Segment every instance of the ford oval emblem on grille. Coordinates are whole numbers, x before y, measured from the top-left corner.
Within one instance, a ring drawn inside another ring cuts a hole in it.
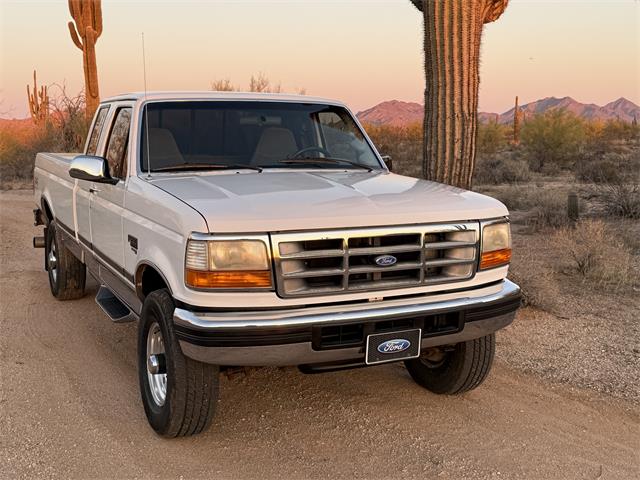
[[[382,255],[375,257],[374,261],[377,265],[382,267],[391,266],[397,263],[397,259],[395,256],[391,255]]]
[[[384,342],[380,344],[377,348],[378,352],[385,354],[397,353],[402,352],[408,349],[411,345],[410,341],[405,339],[393,339]]]

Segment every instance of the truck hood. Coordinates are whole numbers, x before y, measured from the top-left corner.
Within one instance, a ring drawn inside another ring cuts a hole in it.
[[[346,171],[298,171],[266,170],[261,173],[255,172],[242,173],[216,172],[156,175],[150,182],[194,207],[205,218],[210,232],[220,233],[263,232],[379,226],[472,220],[500,217],[508,214],[506,206],[490,197],[446,185],[385,172]]]

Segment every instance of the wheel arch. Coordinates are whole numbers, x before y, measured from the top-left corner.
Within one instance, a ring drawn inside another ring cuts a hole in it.
[[[158,266],[148,261],[142,261],[136,268],[134,278],[136,294],[143,303],[147,295],[153,291],[163,288],[168,289],[172,297],[173,295],[170,284],[167,279]]]
[[[43,196],[42,194],[41,201],[41,209],[44,214],[44,216],[46,221],[46,225],[48,225],[55,218],[49,201],[44,194]]]

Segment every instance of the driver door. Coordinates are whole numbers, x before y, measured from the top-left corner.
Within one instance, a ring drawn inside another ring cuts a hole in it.
[[[91,185],[90,217],[92,244],[95,255],[117,273],[122,275],[124,271],[124,254],[123,223],[124,201],[127,176],[127,157],[133,107],[131,103],[119,103],[112,106],[112,115],[109,123],[107,139],[104,145],[103,155],[107,161],[110,175],[119,180],[115,185],[107,184],[95,184]]]

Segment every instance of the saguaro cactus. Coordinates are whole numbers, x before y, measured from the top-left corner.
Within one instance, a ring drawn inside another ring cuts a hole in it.
[[[68,23],[69,30],[74,43],[83,53],[83,63],[85,83],[86,109],[86,113],[88,117],[92,117],[99,104],[99,93],[97,69],[95,50],[95,44],[102,32],[102,23],[101,0],[68,0],[69,10],[74,21]]]
[[[424,15],[424,41],[426,85],[425,94],[423,173],[425,178],[470,189],[475,161],[475,149],[477,130],[477,115],[479,76],[479,53],[483,25],[498,19],[506,8],[509,0],[410,0]]]
[[[49,114],[49,99],[47,91],[47,87],[43,85],[40,89],[38,89],[37,82],[36,70],[33,71],[33,81],[34,83],[32,95],[28,83],[27,85],[27,92],[29,108],[32,120],[37,125],[44,123],[47,119]]]
[[[517,95],[515,98],[514,116],[513,121],[513,144],[517,146],[520,142],[519,134],[520,132],[520,122],[523,115],[519,108],[519,100]]]

